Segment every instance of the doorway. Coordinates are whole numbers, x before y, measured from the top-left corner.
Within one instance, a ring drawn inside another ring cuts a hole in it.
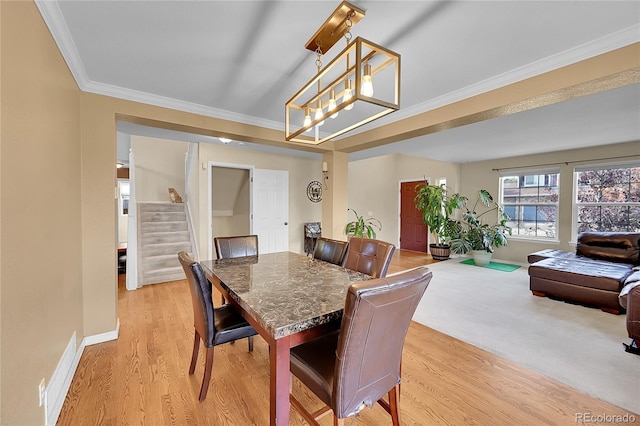
[[[225,163],[209,162],[208,244],[208,258],[216,258],[212,239],[217,236],[243,235],[254,234],[258,235],[259,253],[289,251],[288,214],[289,206],[288,171],[255,169],[254,166]]]
[[[400,185],[400,248],[425,253],[427,252],[428,238],[428,230],[423,220],[421,212],[415,206],[414,200],[416,193],[416,186],[426,182],[422,179],[421,181],[401,182]]]

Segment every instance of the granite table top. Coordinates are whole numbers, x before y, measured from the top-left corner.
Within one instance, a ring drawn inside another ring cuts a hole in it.
[[[371,279],[368,275],[292,252],[280,252],[247,257],[201,261],[201,265],[209,278],[217,279],[224,290],[272,336],[276,339],[293,334],[341,318],[348,287],[353,283]]]

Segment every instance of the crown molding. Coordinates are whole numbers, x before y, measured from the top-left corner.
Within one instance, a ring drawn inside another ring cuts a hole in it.
[[[640,23],[616,32],[490,78],[407,108],[403,108],[388,116],[349,132],[351,135],[397,121],[511,84],[635,43],[640,42]],[[284,131],[284,123],[254,117],[184,101],[174,99],[116,86],[90,81],[60,9],[56,1],[34,0],[80,89],[88,92],[148,104],[241,123],[277,130]]]
[[[36,5],[56,43],[76,82],[80,89],[84,90],[89,81],[89,79],[75,44],[70,34],[70,32],[57,1],[34,0]]]
[[[484,80],[413,106],[408,108],[402,108],[394,113],[375,121],[375,126],[363,126],[348,133],[351,135],[363,132],[367,130],[394,122],[447,105],[527,79],[627,46],[640,42],[640,23],[594,40],[531,63]]]
[[[211,117],[266,128],[277,130],[284,132],[284,123],[264,119],[206,106],[190,102],[175,99],[117,86],[89,81],[86,85],[83,91],[151,105]]]

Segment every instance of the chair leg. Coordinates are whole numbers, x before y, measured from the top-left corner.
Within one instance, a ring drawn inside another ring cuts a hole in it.
[[[392,422],[393,426],[400,426],[399,403],[399,385],[396,385],[389,391],[388,396],[389,400],[390,412],[392,418]]]
[[[249,336],[248,339],[248,351],[251,352],[253,351],[254,343],[254,336]]]
[[[212,368],[214,353],[214,347],[207,348],[205,367],[203,379],[202,383],[199,397],[199,401],[203,401],[206,397],[208,390],[210,380],[211,376]]]
[[[344,426],[345,424],[345,419],[341,419],[337,418],[334,414],[334,423],[333,421],[334,426]]]
[[[195,368],[196,367],[199,350],[200,342],[200,337],[197,331],[195,331],[194,339],[194,343],[192,355],[191,366],[190,364],[189,375],[190,375],[194,374]]]

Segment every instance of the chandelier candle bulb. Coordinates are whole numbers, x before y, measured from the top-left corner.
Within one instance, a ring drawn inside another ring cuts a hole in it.
[[[343,102],[345,103],[350,99],[351,99],[353,95],[352,96],[351,79],[350,81],[349,79],[345,81],[345,88],[343,98]],[[346,110],[350,110],[353,108],[354,104],[353,103],[343,108]]]
[[[328,105],[328,112],[332,112],[336,109],[337,105],[335,97],[335,90],[331,89],[329,102]],[[334,119],[338,116],[338,112],[334,112],[330,117],[330,118]]]
[[[324,120],[323,120],[322,119],[324,115],[322,110],[322,106],[320,98],[318,101],[318,106],[315,113],[315,120],[322,120],[322,121],[318,122],[317,125],[317,126],[321,126],[324,124]]]
[[[310,108],[306,108],[304,120],[303,125],[303,127],[307,127],[311,125],[311,119],[310,112]],[[311,127],[310,127],[305,131],[308,132],[311,130]]]
[[[367,63],[364,67],[364,74],[362,78],[362,85],[361,92],[363,96],[372,97],[374,93],[371,72],[371,65]]]

